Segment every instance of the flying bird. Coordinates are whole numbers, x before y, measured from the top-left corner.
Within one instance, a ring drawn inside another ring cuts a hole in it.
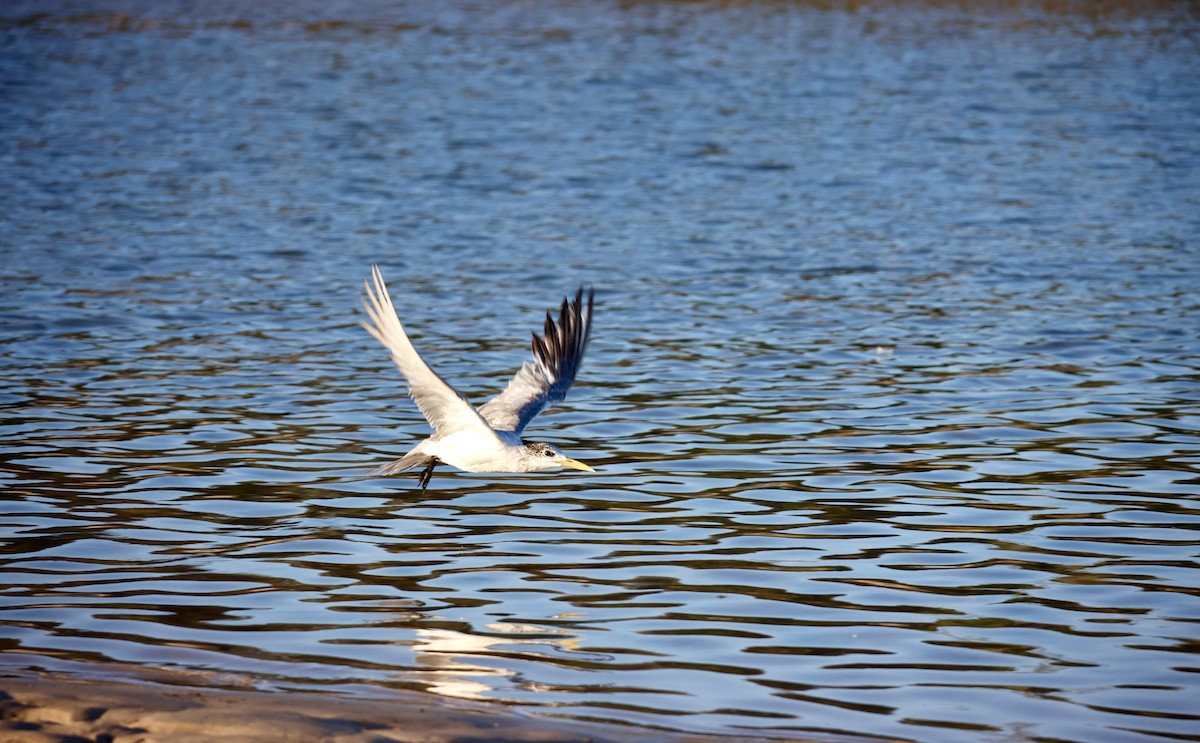
[[[527,472],[560,467],[594,472],[591,466],[568,457],[553,444],[524,441],[521,436],[527,425],[545,408],[564,399],[581,365],[590,336],[594,290],[588,289],[585,302],[582,287],[571,302],[564,298],[557,321],[547,311],[543,335],[532,332],[533,361],[525,361],[504,390],[477,409],[431,369],[417,353],[400,322],[378,267],[372,266],[372,279],[364,282],[366,293],[363,303],[369,321],[360,324],[390,351],[391,357],[407,381],[410,395],[435,432],[398,460],[374,470],[371,475],[384,476],[423,467],[417,484],[424,491],[436,466],[444,463],[468,472]]]

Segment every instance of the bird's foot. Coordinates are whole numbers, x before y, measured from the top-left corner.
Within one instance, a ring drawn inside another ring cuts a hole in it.
[[[419,476],[418,485],[423,492],[427,487],[433,473],[434,469],[440,462],[437,458],[432,458],[429,463]]]

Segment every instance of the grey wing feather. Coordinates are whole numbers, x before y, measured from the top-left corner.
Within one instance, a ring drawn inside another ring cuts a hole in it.
[[[543,335],[532,334],[532,348],[535,361],[526,361],[502,393],[485,403],[478,411],[496,431],[511,431],[519,435],[532,419],[548,406],[564,399],[580,368],[590,336],[594,293],[590,288],[584,305],[584,290],[580,287],[572,303],[564,298],[557,323],[547,311]]]
[[[392,359],[407,381],[410,395],[434,430],[442,434],[465,429],[476,430],[494,436],[494,432],[473,407],[423,361],[412,345],[398,318],[378,267],[372,266],[372,281],[365,283],[366,293],[363,304],[370,321],[361,323],[364,328],[390,351]]]

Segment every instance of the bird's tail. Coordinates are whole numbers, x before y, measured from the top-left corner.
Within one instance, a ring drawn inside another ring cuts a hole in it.
[[[370,474],[372,476],[387,476],[406,471],[415,468],[427,466],[434,457],[421,453],[415,453],[411,452],[401,459],[373,470]]]

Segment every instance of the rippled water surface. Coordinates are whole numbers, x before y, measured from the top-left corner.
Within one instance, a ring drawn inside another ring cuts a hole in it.
[[[738,735],[844,733],[918,740],[1154,740],[1198,735],[1198,587],[1200,100],[1196,20],[1185,8],[1090,15],[1029,7],[966,13],[907,2],[852,11],[795,4],[542,3],[173,5],[9,2],[0,25],[0,406],[0,645],[6,665],[86,671],[113,663],[237,674],[264,688],[320,688],[366,696],[401,687],[575,716]],[[370,479],[364,473],[404,453],[427,429],[382,348],[357,327],[359,291],[372,262],[381,263],[402,318],[433,367],[481,403],[518,368],[543,311],[582,283],[597,287],[596,328],[589,358],[573,395],[529,430],[600,470],[519,475],[438,473],[423,494],[410,478]]]

